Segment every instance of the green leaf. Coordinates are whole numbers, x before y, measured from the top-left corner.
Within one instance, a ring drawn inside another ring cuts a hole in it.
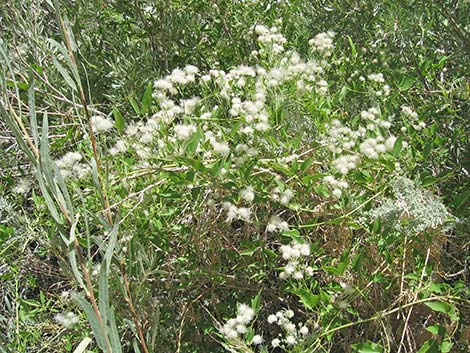
[[[357,52],[355,44],[353,42],[351,37],[349,36],[347,36],[349,44],[350,44],[351,50],[351,56],[354,57],[356,56]]]
[[[116,106],[114,106],[113,109],[113,114],[115,121],[115,125],[119,133],[122,133],[123,130],[125,125],[125,121],[122,115]]]
[[[427,160],[429,156],[433,146],[432,142],[427,142],[423,150],[423,154],[422,155],[424,160]]]
[[[108,352],[106,341],[107,341],[106,334],[102,329],[97,316],[92,307],[85,299],[78,295],[79,294],[73,293],[72,298],[82,309],[85,313],[89,322],[98,345],[103,352]]]
[[[115,319],[115,313],[113,307],[110,307],[108,317],[109,338],[112,350],[113,353],[120,353],[122,352],[122,348],[120,340],[120,338]]]
[[[441,353],[446,353],[450,352],[453,346],[453,343],[449,341],[443,341],[441,344],[440,351],[441,349]]]
[[[325,176],[327,175],[325,174],[311,174],[313,175],[309,175],[302,177],[302,182],[306,185],[308,186],[309,185],[313,182],[319,180]]]
[[[48,38],[48,42],[50,43],[56,48],[60,51],[64,59],[67,63],[72,73],[74,80],[71,81],[79,85],[79,88],[81,88],[81,83],[80,78],[77,67],[76,66],[73,62],[68,51],[65,47],[65,46],[51,38]],[[68,73],[64,67],[64,71]]]
[[[152,101],[152,82],[149,82],[144,92],[144,94],[142,100],[141,112],[142,114],[146,114],[148,111],[151,105]]]
[[[315,192],[319,195],[326,198],[330,197],[330,194],[328,189],[326,185],[323,184],[319,184],[314,187]]]
[[[54,66],[55,66],[64,79],[65,81],[68,85],[73,91],[78,92],[77,87],[74,81],[65,68],[54,58],[53,61]]]
[[[133,348],[135,353],[141,353],[138,343],[136,339],[134,339],[133,342]]]
[[[411,280],[418,281],[420,277],[417,274],[413,273],[409,273],[404,276],[405,279],[409,279]]]
[[[339,263],[337,267],[324,265],[322,268],[323,270],[329,273],[337,275],[341,275],[343,274],[346,267],[347,267],[347,263],[343,262],[341,263]]]
[[[73,205],[64,179],[59,169],[56,164],[52,160],[48,164],[53,173],[55,177],[54,181],[58,187],[56,191],[56,198],[58,199],[65,209],[64,209],[68,214],[73,223],[75,217]]]
[[[206,172],[206,168],[205,167],[201,161],[189,158],[183,157],[178,157],[177,160],[178,161],[184,165],[188,166],[201,173],[205,173]]]
[[[37,121],[35,102],[34,87],[34,77],[31,73],[30,77],[30,81],[28,93],[28,101],[29,113],[31,129],[31,134],[32,134],[35,146],[38,147],[39,145],[39,131]]]
[[[15,228],[0,224],[0,243],[10,238],[10,236],[14,234]]]
[[[70,231],[70,236],[68,240],[69,252],[68,256],[69,258],[70,265],[73,273],[77,281],[82,288],[86,290],[87,288],[84,283],[82,277],[82,276],[79,270],[76,255],[76,249],[74,243],[76,238],[75,231],[78,221],[78,216],[76,220],[72,225]]]
[[[354,271],[358,272],[361,270],[364,258],[364,254],[363,251],[359,251],[357,255],[355,257],[353,261],[351,266]]]
[[[445,327],[444,327],[440,325],[431,325],[433,326],[426,327],[426,330],[434,335],[443,337],[445,335],[446,331]]]
[[[320,298],[320,295],[316,295],[305,289],[301,288],[290,291],[294,294],[297,295],[304,306],[309,309],[312,309],[316,307]]]
[[[186,145],[186,150],[189,154],[193,154],[195,153],[200,142],[203,136],[203,132],[198,127],[198,129],[191,137],[188,141]]]
[[[421,178],[421,180],[422,186],[425,187],[435,184],[438,180],[438,179],[430,175],[426,175]]]
[[[298,242],[303,243],[303,240],[301,236],[300,237],[300,232],[296,229],[292,229],[284,232],[282,232],[282,236],[288,237]]]
[[[108,321],[109,300],[108,281],[108,272],[106,269],[106,263],[101,263],[99,277],[98,301],[99,309],[104,322]]]
[[[132,107],[137,114],[140,114],[140,109],[137,103],[134,98],[129,96],[128,99]]]
[[[460,193],[453,198],[451,202],[451,205],[456,209],[454,210],[458,210],[465,204],[466,204],[470,197],[470,188],[462,193]]]
[[[0,99],[0,112],[6,122],[8,126],[15,136],[16,141],[23,151],[28,157],[28,158],[34,165],[38,164],[35,156],[28,145],[26,143],[24,139],[23,134],[17,123],[5,109],[3,104]]]
[[[392,151],[392,155],[395,157],[398,157],[402,149],[402,145],[403,137],[401,136],[399,136],[396,140],[393,147]]]
[[[44,200],[48,209],[55,221],[59,224],[63,224],[63,220],[59,214],[55,204],[49,193],[48,189],[47,189],[43,179],[38,170],[37,175],[37,179],[39,186],[39,187],[44,198]]]
[[[440,283],[432,282],[429,287],[429,291],[433,293],[436,293],[441,294],[443,290],[442,289],[442,285]]]
[[[260,290],[257,294],[251,301],[251,308],[256,312],[254,313],[258,313],[261,308],[261,303],[260,305],[261,299],[261,294],[262,290]]]
[[[398,85],[399,89],[403,91],[409,90],[412,86],[414,82],[414,76],[408,75],[409,76],[404,76],[401,81]]]
[[[304,172],[313,164],[314,160],[314,158],[312,157],[310,157],[304,161],[301,165],[300,169]]]
[[[431,340],[427,340],[421,347],[417,353],[439,353],[438,345],[436,340],[432,339]]]
[[[384,350],[382,348],[379,344],[372,342],[362,342],[364,343],[359,343],[351,345],[357,350],[358,353],[380,353]]]
[[[445,302],[437,301],[433,301],[431,302],[426,302],[425,305],[432,309],[434,311],[443,313],[448,314],[452,311],[453,306]]]

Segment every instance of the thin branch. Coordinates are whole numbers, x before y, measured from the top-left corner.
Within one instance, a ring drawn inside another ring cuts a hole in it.
[[[123,259],[121,262],[121,272],[126,292],[126,297],[125,299],[129,308],[135,324],[139,338],[140,338],[142,348],[145,353],[149,353],[146,343],[142,328],[139,321],[139,318],[136,312],[133,304],[132,299],[131,293],[127,276],[125,269],[125,264]]]

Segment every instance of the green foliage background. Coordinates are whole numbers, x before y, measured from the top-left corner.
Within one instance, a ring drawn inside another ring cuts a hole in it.
[[[277,25],[287,39],[289,47],[306,56],[309,52],[308,40],[320,32],[331,30],[337,33],[334,59],[339,59],[327,75],[332,99],[324,109],[301,102],[318,121],[347,111],[353,117],[374,103],[353,72],[382,72],[394,90],[382,108],[388,112],[398,111],[402,103],[414,107],[428,126],[421,134],[410,132],[405,170],[418,184],[440,196],[452,215],[459,220],[449,237],[430,234],[435,260],[444,264],[436,293],[455,295],[467,301],[461,308],[460,326],[453,337],[455,352],[468,350],[469,321],[468,306],[468,280],[470,205],[470,107],[470,59],[470,4],[465,1],[226,1],[119,1],[61,1],[63,16],[67,18],[77,46],[78,74],[85,90],[91,112],[99,111],[126,122],[142,121],[157,109],[154,102],[146,104],[146,89],[154,80],[190,63],[204,72],[216,67],[226,70],[240,64],[255,64],[250,53],[257,48],[253,24]],[[210,186],[223,197],[235,179],[211,184],[214,176],[188,161],[178,161],[178,165],[162,165],[153,177],[165,178],[169,182],[157,185],[143,197],[136,213],[121,226],[121,231],[134,236],[123,258],[115,258],[107,280],[125,352],[136,351],[138,337],[125,300],[119,261],[126,262],[135,306],[152,352],[176,352],[224,351],[215,332],[212,315],[220,321],[232,315],[238,302],[249,302],[261,289],[265,303],[260,316],[281,308],[276,300],[286,291],[277,278],[276,239],[250,239],[250,227],[243,224],[222,225],[211,222],[216,218],[206,206],[205,186]],[[21,177],[32,179],[33,169],[3,118],[0,122],[2,153],[0,157],[0,289],[0,350],[7,352],[72,352],[90,330],[84,314],[78,325],[65,331],[53,319],[54,314],[76,307],[60,296],[63,291],[77,289],[60,228],[49,215],[39,187],[35,183],[26,195],[12,192]],[[65,62],[49,39],[63,42],[52,1],[0,1],[2,47],[8,51],[11,68],[2,65],[2,96],[19,112],[28,113],[28,94],[33,76],[38,125],[48,113],[51,157],[57,159],[70,150],[83,151],[91,159],[92,153],[80,130],[87,127],[73,74],[64,75]],[[69,186],[84,195],[83,209],[90,213],[90,222],[79,224],[84,255],[90,255],[90,265],[105,257],[98,235],[109,230],[104,217],[96,216],[103,208],[94,182]],[[294,150],[299,131],[306,130],[312,140],[319,132],[316,124],[303,124],[304,112],[287,99],[270,111],[282,123],[286,116],[292,117],[269,145],[285,153]],[[404,239],[390,237],[378,227],[365,240],[371,248],[378,247],[391,264],[403,255],[403,247],[394,248]],[[373,327],[338,335],[328,349],[332,352],[373,350],[370,343],[352,349],[351,343],[374,338]],[[317,284],[325,293],[338,290],[338,284],[328,282],[348,255],[359,261],[360,253],[347,248],[349,244],[339,244],[326,275]],[[371,191],[326,212],[316,222],[333,222],[346,210],[352,210],[384,185],[358,175]],[[132,181],[134,160],[130,157],[117,163],[105,157],[105,168],[118,168],[120,179],[129,178],[132,190],[142,190],[152,178]],[[396,278],[376,276],[380,289],[367,299],[383,311],[396,285]],[[113,203],[125,199],[130,189],[107,178],[105,187]],[[410,247],[413,259],[408,270],[419,278],[424,266],[423,248]],[[302,313],[299,297],[305,304],[305,292],[291,288],[284,301]],[[347,231],[346,221],[335,228],[321,230],[324,237]],[[123,217],[135,206],[124,202],[118,216]],[[99,140],[103,156],[112,141]],[[188,190],[187,185],[201,180],[201,187]],[[371,166],[372,177],[382,178],[383,174]],[[284,173],[306,173],[300,166]],[[352,236],[365,236],[363,231],[351,231]],[[323,244],[312,245],[321,254]],[[370,262],[371,273],[379,258]],[[328,309],[320,313],[331,320]],[[293,219],[301,216],[290,208]],[[351,313],[345,320],[362,316]],[[275,140],[292,143],[279,146]],[[277,150],[266,151],[275,158]],[[320,201],[322,191],[314,190]],[[341,233],[332,243],[341,241]],[[81,207],[80,197],[73,198]],[[357,284],[366,285],[364,277]],[[308,203],[308,194],[301,202]],[[302,235],[311,236],[307,229]]]

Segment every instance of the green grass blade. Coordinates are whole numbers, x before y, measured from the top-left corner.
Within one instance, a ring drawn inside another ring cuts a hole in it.
[[[0,100],[0,113],[7,125],[14,135],[16,140],[18,144],[22,150],[27,156],[30,161],[36,166],[37,165],[37,161],[33,153],[29,147],[24,140],[23,134],[21,130],[16,122],[6,110],[4,107],[2,102]]]
[[[75,232],[78,221],[78,217],[77,220],[72,224],[70,232],[70,236],[68,242],[69,249],[69,253],[68,255],[72,271],[77,281],[83,289],[87,289],[83,281],[82,276],[78,267],[78,264],[76,256],[76,251],[75,244],[76,236]]]
[[[75,83],[72,78],[64,67],[54,58],[53,63],[54,65],[62,76],[71,89],[76,92],[78,91]]]
[[[82,309],[85,313],[87,317],[91,327],[97,343],[100,349],[104,352],[108,352],[106,341],[106,333],[102,329],[99,323],[99,321],[92,307],[84,298],[77,294],[74,294],[72,298]]]
[[[88,337],[85,337],[81,342],[76,348],[73,352],[74,353],[81,353],[85,352],[85,351],[88,346],[92,341],[92,339]]]
[[[28,93],[28,99],[29,113],[31,129],[31,134],[32,134],[35,146],[39,146],[39,132],[38,128],[36,112],[35,107],[34,83],[34,81],[33,76],[34,75],[30,74],[30,79]]]
[[[114,309],[110,306],[108,319],[109,335],[110,342],[113,352],[114,353],[121,353],[122,349],[119,335],[115,319],[115,314]]]

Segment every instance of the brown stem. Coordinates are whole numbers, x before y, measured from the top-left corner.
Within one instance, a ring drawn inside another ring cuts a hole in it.
[[[12,107],[10,106],[9,110],[15,118],[15,119],[20,127],[21,130],[26,141],[31,148],[34,154],[38,161],[39,161],[39,152],[37,148],[32,141],[30,136],[27,131],[21,119],[16,113]]]
[[[101,180],[101,165],[97,148],[96,138],[93,130],[93,126],[91,121],[91,117],[89,113],[86,97],[81,83],[77,81],[80,95],[81,103],[84,109],[86,120],[87,118],[88,123],[91,141],[94,157],[96,163],[98,176],[99,176]],[[78,69],[77,63],[72,47],[71,36],[69,34],[61,16],[59,16],[60,27],[65,39],[67,49],[71,60],[74,66]],[[106,188],[100,187],[103,195],[105,209],[109,209],[109,200],[107,195]],[[109,210],[106,214],[109,224],[113,224],[112,216]]]
[[[76,254],[77,254],[78,260],[82,268],[84,274],[86,285],[86,294],[90,301],[92,305],[93,310],[97,318],[100,327],[102,332],[106,333],[105,324],[101,315],[101,313],[97,304],[89,272],[81,254],[80,250],[80,246],[76,237],[74,237],[74,246]],[[109,340],[108,335],[104,333],[105,342],[109,353],[113,353]]]
[[[141,343],[142,348],[144,352],[145,353],[149,353],[143,333],[142,328],[139,322],[139,319],[134,307],[132,300],[131,293],[127,276],[125,269],[125,264],[123,259],[121,262],[121,272],[126,292],[126,297],[125,299],[128,306],[132,315]]]

